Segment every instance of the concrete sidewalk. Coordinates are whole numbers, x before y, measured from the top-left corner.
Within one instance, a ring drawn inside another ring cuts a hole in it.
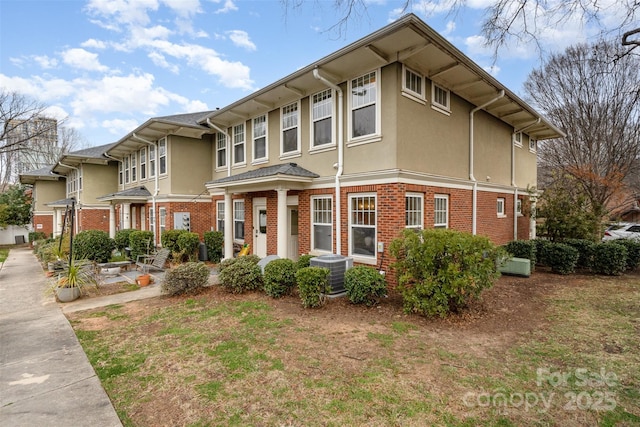
[[[16,427],[27,426],[123,426],[78,341],[69,323],[54,299],[43,295],[47,282],[45,276],[37,260],[28,247],[17,247],[10,250],[9,257],[0,268],[0,425]],[[158,292],[158,287],[149,290]]]

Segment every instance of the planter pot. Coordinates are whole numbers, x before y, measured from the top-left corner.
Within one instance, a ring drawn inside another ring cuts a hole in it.
[[[136,282],[140,287],[148,286],[150,282],[150,275],[148,274],[138,275]]]
[[[80,296],[80,289],[77,287],[66,287],[68,288],[62,287],[64,288],[56,288],[56,296],[60,302],[68,302],[72,301],[76,299]]]

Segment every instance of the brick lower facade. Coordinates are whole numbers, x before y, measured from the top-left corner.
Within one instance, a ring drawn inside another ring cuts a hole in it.
[[[52,236],[53,232],[54,218],[53,214],[39,215],[33,215],[33,227],[34,231],[40,232],[44,232],[48,236]]]

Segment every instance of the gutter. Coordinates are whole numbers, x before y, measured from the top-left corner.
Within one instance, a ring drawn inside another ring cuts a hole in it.
[[[208,126],[219,132],[224,134],[226,139],[226,156],[227,172],[227,176],[231,176],[231,158],[230,160],[231,152],[231,145],[232,147],[230,136],[227,131],[223,129],[211,122],[210,118],[206,118],[206,122]],[[216,148],[218,147],[213,147]]]
[[[152,195],[152,207],[154,215],[153,231],[154,237],[154,242],[156,246],[158,245],[157,226],[158,213],[156,207],[156,198],[159,193],[159,181],[158,158],[158,147],[156,143],[147,140],[135,134],[136,132],[132,133],[132,138],[138,141],[154,147],[155,158],[154,161],[155,168],[154,175],[155,189]]]
[[[477,181],[474,175],[474,114],[478,111],[495,102],[505,96],[505,90],[501,90],[497,96],[481,105],[476,107],[470,111],[469,136],[469,178],[473,183],[472,206],[472,234],[477,235]]]
[[[338,168],[335,177],[335,191],[336,205],[335,209],[336,231],[336,254],[341,254],[341,185],[340,178],[343,173],[344,155],[343,116],[343,105],[344,99],[342,89],[336,84],[327,79],[320,74],[320,71],[317,67],[313,69],[313,76],[324,84],[337,92],[338,96],[338,120],[338,163],[333,166]]]
[[[513,231],[514,235],[513,239],[517,241],[518,231],[518,226],[517,209],[518,191],[518,187],[515,180],[515,143],[514,145],[515,134],[520,133],[541,122],[541,118],[539,117],[535,121],[528,125],[524,127],[519,129],[515,129],[512,135],[511,148],[511,184],[514,188],[514,218]]]

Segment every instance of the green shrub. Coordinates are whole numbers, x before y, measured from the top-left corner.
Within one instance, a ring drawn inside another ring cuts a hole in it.
[[[169,249],[171,253],[180,252],[177,241],[180,235],[184,233],[188,233],[188,230],[178,229],[172,230],[167,230],[162,233],[161,238],[161,243],[163,248]]]
[[[567,239],[562,241],[562,243],[566,244],[578,250],[578,255],[579,255],[576,266],[582,268],[590,268],[592,263],[593,251],[594,242],[590,240],[584,239]]]
[[[297,261],[297,268],[299,269],[303,268],[311,266],[310,265],[310,260],[315,257],[315,256],[308,254],[302,254],[304,255],[300,255]]]
[[[398,280],[398,288],[402,295],[405,312],[412,312],[428,316],[445,316],[452,311],[457,311],[474,298],[478,298],[483,289],[491,287],[500,274],[497,269],[497,265],[506,255],[504,249],[496,247],[487,238],[451,230],[429,229],[417,232],[413,230],[404,230],[401,237],[393,241],[390,246],[391,255],[397,259],[392,267],[396,272]]]
[[[625,271],[627,263],[627,248],[616,241],[596,244],[593,249],[593,256],[592,271],[597,274],[610,275],[621,275]]]
[[[261,269],[252,257],[247,256],[223,261],[220,266],[218,276],[221,286],[230,292],[235,293],[242,293],[246,291],[254,290],[262,288],[263,284],[263,278]]]
[[[223,256],[223,252],[224,236],[223,232],[219,231],[210,231],[204,233],[204,242],[207,249],[208,260],[214,263],[219,263]]]
[[[198,250],[200,239],[198,233],[190,232],[188,231],[179,235],[176,241],[177,247],[183,256],[187,258],[190,261],[196,261],[198,256]]]
[[[41,240],[45,240],[47,237],[46,233],[40,231],[36,231],[34,232],[29,232],[28,235],[28,239],[29,243],[30,243]]]
[[[368,306],[372,306],[378,303],[381,297],[387,295],[387,284],[385,278],[375,268],[368,266],[356,266],[347,270],[344,277],[344,284],[347,296],[352,303],[357,304],[364,304]]]
[[[154,249],[154,233],[151,231],[143,231],[137,230],[130,233],[129,238],[129,247],[131,248],[130,255],[132,260],[137,260],[138,255],[146,255],[150,251]]]
[[[538,238],[533,240],[535,244],[536,248],[536,265],[549,266],[548,261],[549,257],[548,250],[549,246],[553,243],[551,241],[544,239]]]
[[[504,247],[505,250],[514,257],[519,258],[529,259],[532,271],[536,263],[536,245],[535,241],[531,240],[515,240],[507,243]]]
[[[209,277],[209,269],[204,263],[196,262],[187,262],[169,270],[166,274],[161,284],[161,293],[168,295],[193,294],[200,291],[207,285]]]
[[[564,243],[554,243],[556,242],[545,245],[545,264],[549,266],[554,273],[566,275],[574,272],[579,256],[578,250]]]
[[[625,239],[615,240],[615,243],[624,246],[627,250],[626,266],[626,270],[635,270],[640,264],[640,242],[635,240]]]
[[[114,238],[116,249],[122,253],[126,247],[130,247],[130,237],[131,233],[138,230],[132,229],[122,229],[117,231]]]
[[[108,262],[115,247],[115,243],[106,232],[99,230],[86,230],[77,234],[73,240],[73,257],[76,259],[85,259],[99,263],[103,263]]]
[[[289,259],[277,259],[268,263],[264,269],[264,289],[266,294],[274,298],[278,298],[284,295],[289,294],[296,284],[296,277],[295,275],[297,270],[296,263]]]
[[[296,279],[302,303],[305,308],[311,308],[320,307],[324,305],[326,301],[326,296],[331,290],[329,283],[329,269],[320,267],[304,267],[296,271]]]

